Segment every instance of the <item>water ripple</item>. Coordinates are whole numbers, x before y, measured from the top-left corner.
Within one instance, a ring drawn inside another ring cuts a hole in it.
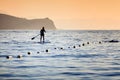
[[[111,72],[107,73],[103,73],[98,75],[105,76],[112,76],[110,77],[115,76],[120,76],[120,72]]]
[[[64,75],[74,76],[87,75],[95,75],[95,73],[91,73],[79,72],[62,72],[64,73],[60,73]]]

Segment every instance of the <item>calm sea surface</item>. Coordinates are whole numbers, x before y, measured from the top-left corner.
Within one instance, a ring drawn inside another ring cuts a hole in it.
[[[35,30],[0,30],[0,80],[4,80],[8,79],[15,80],[19,79],[28,80],[120,80],[120,42],[113,43],[107,42],[105,41],[116,40],[120,41],[120,31],[69,31],[65,30],[47,31],[45,35],[46,40],[44,44],[37,43],[39,42],[39,36],[32,40],[30,39],[32,38],[38,34],[39,34],[39,31]],[[11,56],[11,58],[7,60],[6,56]],[[18,55],[22,56],[21,58],[17,58]],[[29,55],[26,53],[30,52],[31,54]],[[86,43],[89,42],[89,44]],[[48,50],[48,52],[45,51]]]

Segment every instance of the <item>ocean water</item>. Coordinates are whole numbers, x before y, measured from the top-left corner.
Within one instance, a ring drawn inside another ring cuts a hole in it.
[[[5,80],[9,79],[14,80],[62,80],[120,80],[120,42],[113,43],[111,42],[106,42],[112,40],[116,40],[120,41],[120,32],[119,30],[113,31],[104,31],[106,30],[100,31],[99,30],[93,31],[87,31],[89,30],[83,31],[78,31],[80,30],[73,31],[65,30],[47,31],[45,34],[45,42],[44,44],[38,43],[39,41],[39,36],[37,37],[33,40],[30,39],[35,36],[40,33],[39,32],[38,30],[0,30],[0,80]],[[12,58],[8,59],[7,60],[6,56],[12,56]],[[23,56],[21,58],[17,58],[18,54]],[[29,55],[26,53],[30,52],[31,54]],[[86,43],[89,42],[89,44]],[[48,50],[48,52],[45,51]]]

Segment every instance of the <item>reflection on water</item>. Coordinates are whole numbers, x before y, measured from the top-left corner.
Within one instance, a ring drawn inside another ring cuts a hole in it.
[[[17,31],[1,30],[0,33],[0,62],[0,79],[21,79],[25,80],[25,79],[46,80],[104,80],[102,79],[109,80],[119,80],[120,78],[120,51],[119,46],[120,48],[120,42],[117,43],[111,43],[105,42],[103,41],[112,40],[118,40],[120,41],[120,34],[119,36],[120,31],[47,31],[46,36],[46,42],[47,43],[43,44],[38,43],[39,39],[39,37],[33,40],[30,39],[40,33],[38,32],[40,31],[29,31],[31,30],[25,31]],[[6,59],[6,56],[13,56],[9,59]],[[99,41],[103,42],[100,45]],[[22,55],[22,56],[18,58],[18,56]],[[81,44],[85,44],[84,46]],[[89,42],[89,44],[86,43]],[[48,50],[48,52],[45,51]],[[30,54],[27,53],[30,52]]]

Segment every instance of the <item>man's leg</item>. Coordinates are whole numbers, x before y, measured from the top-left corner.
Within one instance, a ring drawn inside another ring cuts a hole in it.
[[[42,39],[42,36],[40,36],[40,43]]]
[[[45,38],[44,40],[44,34],[43,37],[43,44],[44,42]]]

